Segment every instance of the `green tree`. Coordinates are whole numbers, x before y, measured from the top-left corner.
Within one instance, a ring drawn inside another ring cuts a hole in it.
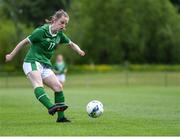
[[[6,14],[8,17],[12,17],[12,13],[16,17],[16,21],[29,25],[34,24],[32,25],[37,26],[43,24],[45,19],[50,17],[54,12],[60,9],[62,9],[67,10],[70,6],[70,4],[71,0],[55,0],[51,1],[45,0],[38,0],[34,1],[26,0],[2,0],[4,5],[4,10]]]
[[[176,40],[174,36],[175,31],[178,37],[180,35],[180,31],[174,28],[179,28],[179,16],[176,12],[174,8],[169,1],[159,0],[140,0],[136,1],[132,0],[114,0],[110,1],[106,0],[99,0],[95,3],[89,2],[88,7],[89,12],[86,12],[90,18],[90,22],[86,28],[87,30],[84,38],[81,44],[88,50],[87,60],[93,61],[95,63],[122,63],[125,61],[129,61],[133,63],[178,63],[180,56],[174,54],[174,49],[179,50],[179,47],[177,43],[177,36]]]
[[[172,3],[176,8],[179,13],[180,11],[180,0],[170,0]]]

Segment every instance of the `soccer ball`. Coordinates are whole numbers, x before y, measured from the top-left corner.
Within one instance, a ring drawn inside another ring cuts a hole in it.
[[[104,110],[103,107],[103,105],[100,101],[94,100],[92,101],[91,101],[87,104],[86,109],[87,112],[89,116],[93,118],[97,118],[97,117],[101,116]]]

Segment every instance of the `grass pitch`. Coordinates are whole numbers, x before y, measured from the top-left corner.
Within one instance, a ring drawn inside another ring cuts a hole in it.
[[[67,117],[72,120],[72,123],[55,123],[56,117],[48,115],[47,110],[35,99],[32,88],[28,86],[22,88],[21,86],[6,88],[5,87],[0,89],[0,136],[10,136],[14,135],[19,136],[33,136],[37,135],[44,136],[61,136],[66,135],[71,136],[75,135],[92,136],[98,136],[100,135],[105,136],[112,135],[116,136],[123,135],[139,135],[143,136],[148,135],[164,135],[168,136],[175,135],[180,135],[180,86],[171,86],[165,87],[160,84],[151,86],[134,86],[128,85],[128,87],[121,84],[120,74],[111,73],[113,74],[99,74],[75,75],[69,76],[64,91],[67,103],[70,107],[66,112]],[[95,119],[88,117],[85,110],[86,104],[90,101],[95,99],[100,100],[104,105],[105,113],[100,117]],[[28,83],[24,76],[18,79],[17,84],[25,82]],[[53,98],[53,93],[50,89],[46,88],[46,90],[51,98]],[[134,81],[138,82],[138,79]]]

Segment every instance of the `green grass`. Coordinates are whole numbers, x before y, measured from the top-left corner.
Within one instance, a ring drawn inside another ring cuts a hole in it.
[[[170,86],[164,87],[162,83],[157,84],[153,81],[158,81],[158,79],[153,79],[149,74],[148,76],[144,75],[144,81],[138,77],[129,78],[129,83],[127,88],[126,83],[126,79],[123,79],[124,75],[114,73],[110,74],[95,74],[73,75],[69,75],[64,91],[69,108],[66,113],[67,117],[71,119],[72,123],[65,124],[55,123],[56,116],[49,116],[46,109],[35,99],[32,88],[27,83],[29,82],[23,77],[18,77],[15,82],[15,78],[9,78],[14,82],[10,84],[9,88],[0,88],[0,135],[3,136],[7,135],[9,136],[14,135],[18,136],[39,135],[44,136],[46,135],[51,136],[74,135],[95,136],[101,135],[105,136],[112,135],[143,135],[141,136],[150,135],[165,135],[169,136],[174,135],[180,135],[180,86]],[[87,116],[85,109],[86,104],[93,99],[100,100],[104,105],[105,112],[101,117],[94,119]],[[53,93],[47,87],[46,90],[53,99]],[[147,80],[149,76],[153,84],[149,86]],[[162,79],[158,74],[157,78]],[[145,84],[136,84],[143,82]],[[20,84],[25,85],[21,87]],[[1,82],[3,82],[1,78]]]

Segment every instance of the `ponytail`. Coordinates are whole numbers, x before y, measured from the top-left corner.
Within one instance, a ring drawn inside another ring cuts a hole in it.
[[[56,11],[54,15],[50,17],[52,18],[50,20],[46,19],[45,20],[46,23],[50,23],[50,24],[59,19],[63,16],[68,17],[69,19],[69,15],[67,14],[68,13],[61,9],[57,11]]]

